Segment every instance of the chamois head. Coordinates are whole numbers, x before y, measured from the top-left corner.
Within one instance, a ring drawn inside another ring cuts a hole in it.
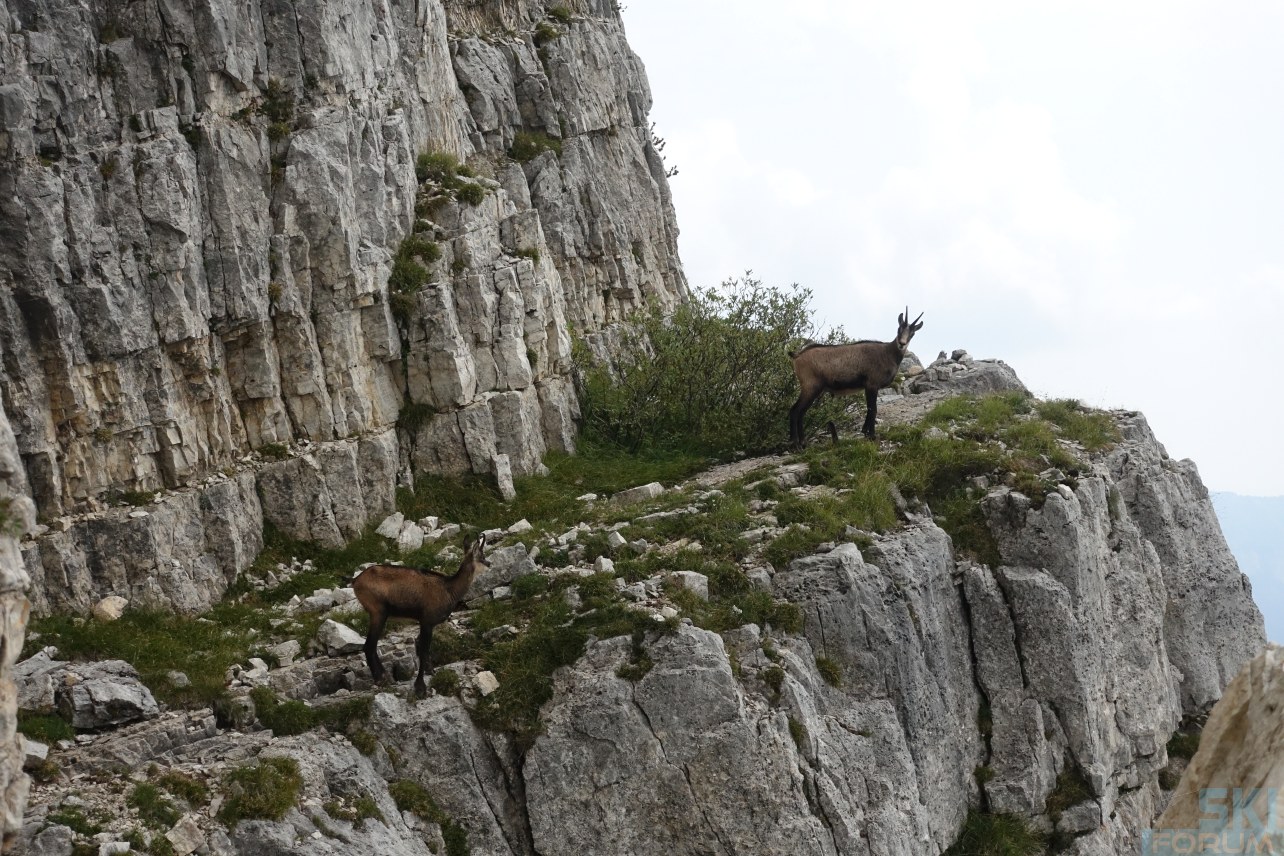
[[[920,320],[923,314],[922,312],[913,322],[908,322],[908,306],[903,314],[898,315],[898,329],[896,342],[902,352],[908,349],[911,340],[916,332],[923,326]]]
[[[465,548],[465,555],[461,563],[458,575],[467,573],[469,582],[477,574],[483,572],[489,568],[484,555],[486,537],[483,532],[477,539]]]

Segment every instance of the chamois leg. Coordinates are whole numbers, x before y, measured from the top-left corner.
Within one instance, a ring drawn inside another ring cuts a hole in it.
[[[363,649],[366,661],[376,684],[383,683],[385,678],[385,670],[379,658],[377,647],[386,622],[386,612],[371,613],[369,629]]]
[[[790,411],[790,439],[794,448],[801,449],[804,444],[804,420],[806,412],[819,396],[822,390],[812,391],[804,388],[802,392]]]
[[[828,423],[828,428],[831,434],[833,444],[837,445],[839,441],[837,429],[834,421],[830,420]]]
[[[428,662],[428,655],[433,633],[433,625],[426,622],[422,622],[419,636],[416,643],[416,651],[418,659],[418,671],[414,685],[415,694],[418,698],[426,695],[426,687],[424,677]]]
[[[865,396],[867,407],[867,412],[862,431],[863,434],[870,439],[874,439],[875,433],[875,424],[877,407],[878,389],[865,388]]]

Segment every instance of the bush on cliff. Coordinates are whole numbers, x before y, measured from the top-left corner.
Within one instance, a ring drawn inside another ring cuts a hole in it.
[[[788,353],[814,334],[809,289],[792,286],[788,291],[766,285],[747,272],[743,278],[730,280],[715,288],[697,291],[669,317],[654,313],[642,318],[626,336],[612,366],[596,362],[581,348],[577,357],[582,383],[583,428],[586,435],[635,451],[642,449],[682,449],[720,456],[736,451],[754,453],[779,448],[787,435],[787,414],[799,391]],[[828,397],[814,410],[817,425],[840,417],[844,403]],[[835,331],[828,340],[840,340],[842,331]]]

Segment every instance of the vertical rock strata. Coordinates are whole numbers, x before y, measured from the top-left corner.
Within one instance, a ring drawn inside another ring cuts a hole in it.
[[[544,452],[573,448],[577,405],[570,381],[570,329],[587,336],[643,306],[672,307],[686,292],[664,166],[651,144],[645,71],[626,43],[615,3],[574,2],[555,19],[540,4],[448,2],[111,2],[0,0],[0,285],[0,392],[20,450],[23,487],[53,530],[23,551],[39,610],[78,609],[109,592],[190,612],[206,608],[257,553],[262,519],[293,536],[335,545],[390,509],[395,486],[416,471],[489,473],[495,455],[507,454],[515,475],[535,471]],[[472,191],[424,205],[415,160],[423,153],[445,153],[470,165]],[[410,233],[436,247],[421,282],[399,294],[388,283]],[[113,498],[139,499],[156,490],[174,491],[143,515],[108,507]]]
[[[0,411],[0,837],[0,849],[9,852],[14,834],[21,828],[29,781],[23,772],[24,754],[20,741],[16,737],[17,715],[17,695],[12,668],[20,656],[30,609],[25,593],[29,583],[20,555],[17,537],[30,529],[34,517],[30,499],[24,495],[21,463],[14,435],[5,414]]]

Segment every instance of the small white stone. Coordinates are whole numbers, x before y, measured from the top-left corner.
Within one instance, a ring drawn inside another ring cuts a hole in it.
[[[515,499],[517,494],[514,485],[510,459],[507,454],[496,454],[492,460],[492,472],[496,480],[497,487],[501,496],[506,502]]]
[[[205,835],[202,833],[194,815],[185,815],[164,835],[172,845],[176,856],[185,856],[205,843]]]
[[[428,516],[418,520],[418,525],[425,530],[429,531],[439,529],[440,518],[436,516]]]
[[[708,577],[701,573],[690,571],[677,571],[671,575],[674,580],[703,600],[708,600],[709,595],[708,588]]]
[[[404,515],[400,512],[396,512],[383,520],[376,530],[376,534],[380,535],[386,538],[393,539],[397,538],[402,529],[405,519]]]
[[[530,522],[525,517],[508,527],[507,532],[509,534],[517,534],[529,531],[534,528]]]
[[[592,493],[587,493],[577,497],[577,500],[583,502],[591,502],[595,501],[599,498],[598,494]]]
[[[117,621],[122,615],[129,603],[128,599],[118,595],[111,595],[100,600],[92,609],[92,614],[95,619],[105,622]]]
[[[627,543],[627,539],[617,531],[613,531],[607,537],[607,544],[613,549],[618,549],[622,547]]]
[[[28,765],[41,763],[46,760],[50,747],[43,743],[32,740],[24,736],[19,735],[24,756],[24,763]]]
[[[495,675],[489,671],[482,671],[477,674],[474,679],[474,685],[483,697],[488,696],[499,688],[499,683]]]
[[[403,553],[415,551],[422,547],[424,540],[424,531],[415,522],[405,522],[396,538],[398,549]]]
[[[320,627],[317,633],[317,639],[327,652],[332,655],[340,655],[354,653],[363,649],[365,639],[354,630],[327,618]]]
[[[493,600],[504,600],[510,598],[512,595],[512,591],[510,586],[498,586],[491,590],[491,595]]]
[[[146,511],[140,510],[130,511],[128,518],[137,519],[145,518],[151,515]],[[125,847],[129,847],[127,843]]]
[[[599,556],[595,562],[594,567],[595,571],[599,573],[614,573],[615,569],[613,560],[604,556]]]
[[[628,504],[653,499],[664,493],[664,486],[658,482],[653,482],[616,493],[612,497],[612,501],[618,504]]]
[[[665,606],[660,609],[660,614],[665,620],[675,618],[679,615],[678,610],[671,606]]]

